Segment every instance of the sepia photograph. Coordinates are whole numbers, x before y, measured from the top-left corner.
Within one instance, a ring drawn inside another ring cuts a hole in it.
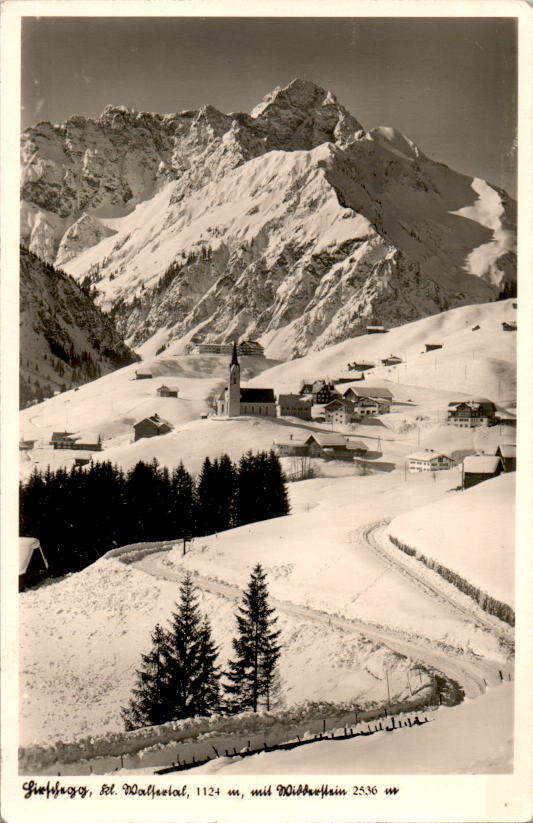
[[[520,21],[500,2],[502,14],[436,17],[405,13],[343,16],[243,16],[176,12],[128,14],[128,4],[96,4],[101,11],[43,2],[18,5],[20,89],[11,127],[20,143],[19,194],[13,201],[8,243],[16,250],[18,443],[9,482],[19,486],[9,518],[18,540],[18,591],[12,591],[18,636],[16,776],[28,811],[53,798],[128,800],[168,800],[207,803],[205,818],[187,810],[173,820],[240,819],[233,806],[256,803],[259,819],[285,819],[274,802],[314,801],[324,815],[328,799],[343,805],[337,819],[359,820],[361,803],[390,802],[379,820],[394,820],[405,777],[516,778],[524,764],[517,758],[516,555],[525,549],[516,525],[517,444],[527,407],[518,402],[517,349],[527,331],[531,269],[517,264]],[[518,820],[502,801],[483,820]]]

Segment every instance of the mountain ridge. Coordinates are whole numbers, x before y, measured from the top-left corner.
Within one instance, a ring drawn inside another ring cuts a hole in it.
[[[130,345],[139,346],[166,328],[163,342],[250,336],[266,341],[286,330],[286,345],[274,353],[278,357],[294,357],[364,331],[367,323],[397,324],[471,302],[491,301],[514,287],[516,258],[514,244],[515,204],[503,190],[457,172],[428,158],[413,142],[389,126],[366,131],[329,91],[298,78],[284,88],[276,88],[250,113],[223,114],[210,106],[171,115],[156,115],[108,105],[98,121],[72,117],[61,127],[44,126],[25,132],[23,194],[30,199],[23,208],[23,237],[44,256],[52,257],[79,281],[98,289],[98,302],[113,315]]]

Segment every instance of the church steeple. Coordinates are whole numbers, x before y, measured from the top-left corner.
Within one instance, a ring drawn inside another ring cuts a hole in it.
[[[240,415],[240,366],[238,361],[237,348],[237,344],[234,340],[232,357],[229,369],[229,383],[227,391],[227,415],[232,417]]]

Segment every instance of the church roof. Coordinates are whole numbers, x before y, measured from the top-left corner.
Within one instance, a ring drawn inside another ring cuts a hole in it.
[[[240,393],[240,403],[275,403],[274,392],[272,388],[241,388]]]
[[[231,366],[235,365],[239,365],[238,360],[237,349],[237,345],[235,341],[234,340],[233,347],[231,363]]]

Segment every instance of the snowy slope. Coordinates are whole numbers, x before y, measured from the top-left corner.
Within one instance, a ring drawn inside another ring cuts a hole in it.
[[[441,448],[446,452],[469,451],[514,437],[504,426],[475,433],[443,425],[449,401],[482,395],[505,407],[515,404],[515,334],[501,331],[501,321],[516,316],[512,300],[461,308],[394,329],[386,334],[358,337],[282,365],[263,358],[241,358],[242,384],[275,388],[275,393],[297,391],[303,379],[348,377],[347,363],[361,358],[376,362],[394,352],[406,362],[393,368],[378,366],[367,374],[364,385],[388,385],[395,399],[390,414],[383,417],[384,426],[359,425],[349,431],[362,439],[372,451],[382,451],[382,461],[397,465],[401,473],[408,453],[418,447]],[[171,468],[181,461],[195,472],[206,455],[217,456],[226,450],[234,460],[249,449],[269,449],[275,440],[302,439],[309,433],[306,424],[277,419],[241,418],[229,421],[199,419],[210,407],[208,400],[226,383],[228,359],[220,356],[176,355],[172,344],[160,355],[143,361],[142,368],[153,370],[153,380],[134,380],[135,366],[128,367],[24,411],[21,415],[21,435],[26,439],[38,438],[37,446],[22,463],[22,475],[28,476],[33,465],[71,465],[74,453],[50,450],[47,446],[52,431],[88,429],[100,431],[105,445],[98,459],[111,459],[126,467],[154,457]],[[169,435],[133,442],[133,423],[156,411],[176,427]],[[179,399],[159,398],[155,391],[163,382],[179,389]],[[439,351],[421,355],[425,341],[443,343]],[[471,325],[480,325],[479,331],[471,332]],[[330,430],[330,426],[310,426]]]
[[[206,774],[225,776],[249,774],[274,775],[313,775],[324,774],[324,764],[328,763],[328,772],[332,774],[436,774],[504,774],[513,771],[513,688],[509,683],[488,691],[485,695],[452,709],[443,708],[424,726],[396,730],[391,734],[384,731],[366,738],[351,740],[325,741],[286,752],[262,753],[254,757],[219,759],[191,770],[188,774]]]
[[[103,558],[86,569],[52,585],[21,594],[21,735],[24,743],[69,739],[121,729],[119,709],[129,695],[140,653],[146,649],[155,622],[166,622],[177,595],[179,577],[184,567],[196,571],[213,584],[224,583],[233,588],[220,594],[203,591],[200,608],[209,615],[223,661],[230,650],[235,604],[254,564],[260,560],[266,569],[271,596],[278,599],[283,648],[281,668],[282,697],[286,705],[315,700],[368,702],[385,698],[387,669],[393,695],[408,694],[405,666],[427,658],[437,669],[448,654],[455,680],[465,677],[466,690],[476,694],[482,679],[465,675],[463,666],[475,672],[485,659],[489,668],[481,668],[484,678],[506,664],[506,652],[489,632],[472,621],[408,582],[404,575],[394,573],[368,549],[358,532],[363,523],[409,510],[415,495],[420,502],[436,501],[455,480],[441,475],[435,484],[418,475],[402,485],[391,483],[388,475],[305,481],[291,485],[292,515],[195,540],[183,559],[180,548],[147,557],[135,565],[124,565],[117,557]],[[390,627],[402,654],[394,656],[382,644],[365,640],[365,625],[371,637],[380,637],[380,627]],[[414,662],[402,658],[415,640]]]
[[[434,559],[462,576],[495,598],[510,605],[514,605],[515,485],[515,473],[509,473],[486,481],[461,493],[454,494],[429,505],[414,509],[391,521],[388,532],[405,544]],[[448,524],[449,528],[443,529],[442,523]]]

